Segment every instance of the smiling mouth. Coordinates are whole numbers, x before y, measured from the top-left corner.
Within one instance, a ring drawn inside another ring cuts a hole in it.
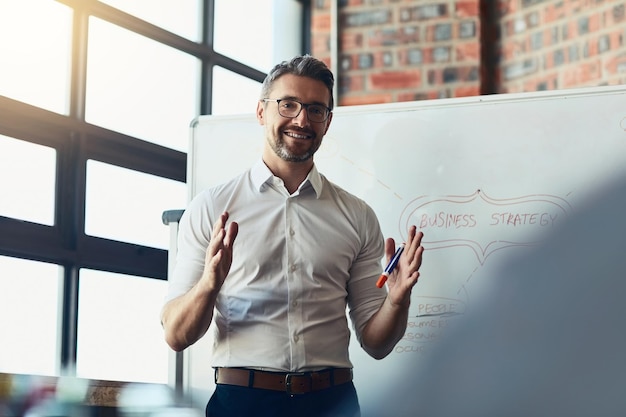
[[[295,139],[304,140],[309,140],[314,138],[314,135],[309,133],[296,132],[292,131],[286,131],[282,133],[286,134],[285,135]]]

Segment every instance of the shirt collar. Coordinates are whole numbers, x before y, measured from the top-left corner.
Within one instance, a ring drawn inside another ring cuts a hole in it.
[[[256,189],[261,192],[265,186],[270,184],[274,177],[273,174],[263,161],[261,158],[251,167],[251,175],[253,184]],[[316,194],[317,199],[321,195],[323,182],[320,174],[315,165],[314,164],[311,170],[303,182],[303,185],[310,183]]]

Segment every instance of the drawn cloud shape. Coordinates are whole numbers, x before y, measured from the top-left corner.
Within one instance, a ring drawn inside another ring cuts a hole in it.
[[[400,217],[400,229],[405,230],[413,223],[424,233],[423,243],[427,250],[439,250],[457,247],[467,247],[473,251],[481,266],[491,254],[504,248],[533,245],[539,242],[555,226],[563,221],[571,210],[570,204],[561,197],[547,194],[537,194],[501,199],[492,198],[479,188],[474,193],[467,195],[421,196],[411,201],[405,208]]]

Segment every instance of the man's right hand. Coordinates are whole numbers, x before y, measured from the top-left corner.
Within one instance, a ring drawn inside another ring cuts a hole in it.
[[[217,292],[221,287],[229,272],[232,263],[233,249],[234,242],[238,233],[238,225],[235,221],[227,225],[229,216],[229,212],[224,212],[214,224],[210,243],[206,252],[205,265],[201,281],[201,285],[206,286],[206,290],[213,292]]]
[[[232,222],[226,226],[229,215],[225,211],[216,222],[213,228],[211,240],[207,249],[205,259],[205,265],[201,279],[186,293],[168,302],[164,307],[161,318],[165,333],[166,342],[174,351],[182,351],[202,337],[209,327],[212,319],[215,302],[222,285],[228,274],[232,263],[233,245],[238,232],[238,223]]]

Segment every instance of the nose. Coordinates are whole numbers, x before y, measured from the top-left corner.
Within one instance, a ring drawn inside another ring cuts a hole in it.
[[[306,107],[302,106],[300,111],[298,115],[297,116],[293,118],[294,123],[299,126],[302,127],[307,126],[309,123],[308,115]]]

